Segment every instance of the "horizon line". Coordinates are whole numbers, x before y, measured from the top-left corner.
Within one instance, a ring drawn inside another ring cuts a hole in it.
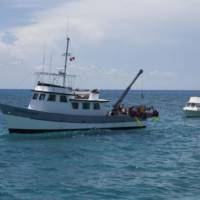
[[[200,89],[132,89],[129,91],[200,91]],[[32,90],[34,89],[26,88],[0,88],[0,90]],[[101,90],[109,90],[107,91],[111,90],[114,91],[112,90],[118,91],[125,90],[125,88],[123,89],[112,89],[108,88],[110,89],[98,89]]]

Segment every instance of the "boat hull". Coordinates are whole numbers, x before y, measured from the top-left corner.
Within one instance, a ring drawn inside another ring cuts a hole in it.
[[[195,117],[193,118],[197,117],[200,117],[200,111],[188,110],[184,110],[184,113],[186,117],[191,117],[189,118]]]
[[[1,104],[0,107],[4,115],[7,122],[7,126],[10,133],[37,133],[48,132],[69,131],[78,130],[101,129],[109,129],[113,130],[122,129],[128,129],[143,128],[146,126],[142,122],[136,119],[126,116],[122,116],[118,117],[114,116],[77,116],[63,115],[52,113],[48,113],[11,106]]]

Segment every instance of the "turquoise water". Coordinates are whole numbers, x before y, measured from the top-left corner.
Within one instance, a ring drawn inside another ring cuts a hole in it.
[[[0,200],[30,200],[47,199],[51,200],[72,199],[100,200],[104,199],[143,200],[159,200],[170,199],[200,200],[200,119],[186,119],[181,110],[188,98],[195,95],[200,96],[200,91],[146,91],[143,102],[146,103],[156,105],[160,112],[160,121],[148,121],[146,129],[122,131],[101,131],[71,132],[69,137],[66,133],[38,135],[9,135],[6,129],[6,125],[1,113],[0,116]],[[0,102],[16,105],[26,106],[30,97],[30,92],[25,90],[0,90]],[[132,92],[128,97],[126,103],[134,103],[138,104],[141,101],[139,92]],[[103,97],[115,100],[121,91],[103,91]]]

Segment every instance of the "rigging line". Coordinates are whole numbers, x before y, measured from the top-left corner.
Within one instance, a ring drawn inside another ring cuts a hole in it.
[[[144,99],[144,94],[143,81],[143,75],[141,78],[141,99]]]
[[[42,72],[46,71],[45,70],[45,66],[46,52],[46,45],[44,45],[43,48],[43,52],[42,65]]]
[[[49,69],[48,71],[51,73],[52,71],[52,64],[53,56],[53,52],[52,50],[49,56],[49,64],[47,65]],[[49,74],[47,78],[49,82],[50,80],[51,82],[51,77]]]
[[[52,68],[53,56],[53,50],[50,55],[49,66],[49,71],[52,72]]]

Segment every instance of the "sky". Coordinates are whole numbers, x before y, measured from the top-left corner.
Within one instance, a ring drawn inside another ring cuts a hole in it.
[[[68,69],[68,74],[76,74],[75,87],[80,88],[119,89],[125,88],[141,68],[144,72],[132,89],[170,89],[199,90],[200,88],[200,11],[200,0],[194,0],[93,0],[0,0],[0,88],[30,88],[34,87],[36,77],[34,72],[41,71],[45,65],[45,71],[54,72],[64,67],[64,57],[62,56],[66,47],[66,35],[70,36],[70,53],[76,58],[74,62],[69,64]]]

